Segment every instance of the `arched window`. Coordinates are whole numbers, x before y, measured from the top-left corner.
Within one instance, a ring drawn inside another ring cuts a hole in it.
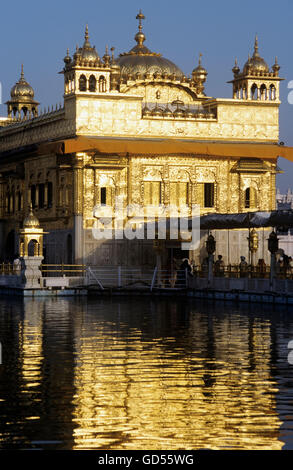
[[[91,75],[89,79],[89,91],[91,92],[95,92],[96,90],[96,77],[95,79],[94,75]]]
[[[53,186],[52,182],[48,182],[48,191],[47,196],[48,200],[47,205],[48,208],[51,208],[53,204]]]
[[[45,185],[42,183],[40,183],[38,188],[39,190],[39,205],[38,203],[39,208],[44,208],[45,200]]]
[[[100,76],[99,81],[99,92],[106,92],[106,80],[104,76]]]
[[[107,188],[105,187],[101,187],[100,190],[100,195],[101,203],[102,205],[106,205],[107,203]]]
[[[260,99],[262,100],[266,100],[267,98],[267,89],[265,85],[263,83],[260,88]]]
[[[251,99],[253,100],[257,100],[258,98],[258,89],[256,84],[253,84],[251,88]]]
[[[39,254],[39,242],[38,244],[37,240],[30,240],[29,244],[28,245],[28,256],[38,256]]]
[[[36,206],[36,186],[34,185],[32,185],[30,189],[30,193],[32,206],[33,210]]]
[[[22,195],[21,191],[18,191],[17,194],[17,210],[20,211],[22,210]]]
[[[276,89],[274,85],[271,85],[270,88],[270,100],[275,100],[276,98]]]
[[[257,198],[256,189],[252,187],[249,187],[245,189],[244,200],[244,207],[247,208],[255,208],[257,204]]]
[[[87,86],[86,79],[85,75],[81,75],[79,79],[79,91],[82,91],[83,92],[87,90]]]

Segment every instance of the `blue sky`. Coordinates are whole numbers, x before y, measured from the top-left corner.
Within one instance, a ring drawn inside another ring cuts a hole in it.
[[[293,79],[292,47],[293,43],[293,0],[266,1],[246,0],[245,2],[209,0],[202,2],[195,0],[176,1],[170,0],[128,0],[122,1],[88,0],[83,2],[74,0],[26,1],[15,0],[1,4],[0,51],[0,80],[2,84],[2,98],[4,103],[8,98],[10,89],[19,77],[21,64],[24,63],[25,77],[35,89],[35,95],[43,108],[62,101],[63,87],[63,76],[57,73],[62,69],[67,46],[73,54],[76,44],[83,45],[85,24],[88,23],[91,43],[95,45],[100,55],[103,55],[106,44],[116,47],[115,54],[127,51],[134,45],[134,36],[137,30],[137,21],[135,17],[140,7],[147,18],[144,23],[144,32],[146,36],[146,45],[155,52],[159,52],[174,62],[188,75],[197,63],[199,53],[203,53],[203,65],[207,68],[208,74],[206,92],[209,96],[220,97],[231,97],[231,84],[226,84],[232,77],[232,68],[236,56],[241,67],[253,51],[254,36],[257,32],[259,40],[259,52],[271,67],[276,55],[281,66],[280,75],[285,79],[281,84],[280,140],[293,147],[293,106],[287,102],[288,82]],[[293,164],[279,158],[279,166],[286,172],[278,177],[278,186],[283,190],[293,186]],[[0,115],[7,114],[3,103],[0,107]]]

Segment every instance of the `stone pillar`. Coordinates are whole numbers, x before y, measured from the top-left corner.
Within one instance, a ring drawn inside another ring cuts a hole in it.
[[[43,256],[24,256],[20,258],[22,265],[21,275],[22,279],[22,286],[26,289],[33,289],[42,287],[41,281],[42,275],[40,268],[41,264],[43,260]]]
[[[75,264],[83,264],[83,246],[84,242],[83,237],[83,216],[81,215],[75,215],[74,218],[74,254]]]
[[[74,221],[74,259],[76,264],[83,264],[84,253],[83,226],[83,203],[84,205],[83,196],[83,154],[76,154],[74,163],[73,168],[73,189]]]

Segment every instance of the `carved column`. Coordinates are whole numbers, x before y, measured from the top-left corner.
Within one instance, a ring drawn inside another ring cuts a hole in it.
[[[73,168],[73,202],[74,224],[74,255],[76,264],[83,264],[83,164],[83,154],[76,154],[74,163]]]

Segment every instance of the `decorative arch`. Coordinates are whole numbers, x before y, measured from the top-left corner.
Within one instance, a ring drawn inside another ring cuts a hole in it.
[[[178,82],[178,83],[169,82],[158,80],[155,80],[151,81],[142,81],[136,82],[130,85],[128,83],[126,87],[123,91],[125,93],[133,93],[133,89],[142,87],[145,89],[146,87],[150,87],[154,88],[155,91],[157,91],[157,87],[160,86],[171,88],[176,92],[176,89],[182,91],[188,95],[191,99],[190,104],[197,98],[197,94],[192,90],[189,88],[187,88]],[[177,94],[174,93],[174,99],[177,99]],[[163,103],[167,102],[161,99],[158,101],[161,102],[165,102]],[[162,92],[161,94],[161,98],[162,98]]]
[[[253,100],[257,100],[258,98],[258,88],[256,84],[254,83],[251,87],[250,91],[251,95],[251,99]]]
[[[274,84],[271,84],[269,88],[269,99],[273,101],[276,100],[276,88]]]
[[[99,92],[106,92],[106,79],[102,74],[99,78]]]
[[[254,185],[250,185],[250,186],[245,188],[244,191],[244,206],[246,209],[255,208],[257,207],[257,189]]]
[[[31,239],[28,244],[28,256],[39,256],[39,244],[37,240],[35,239]]]
[[[267,98],[267,88],[265,84],[262,84],[260,87],[260,99],[262,100],[266,100]]]
[[[87,91],[87,82],[86,77],[83,73],[79,78],[79,91],[83,92],[86,91]]]
[[[91,75],[89,78],[89,91],[91,92],[95,92],[96,90],[96,79],[94,75]]]

